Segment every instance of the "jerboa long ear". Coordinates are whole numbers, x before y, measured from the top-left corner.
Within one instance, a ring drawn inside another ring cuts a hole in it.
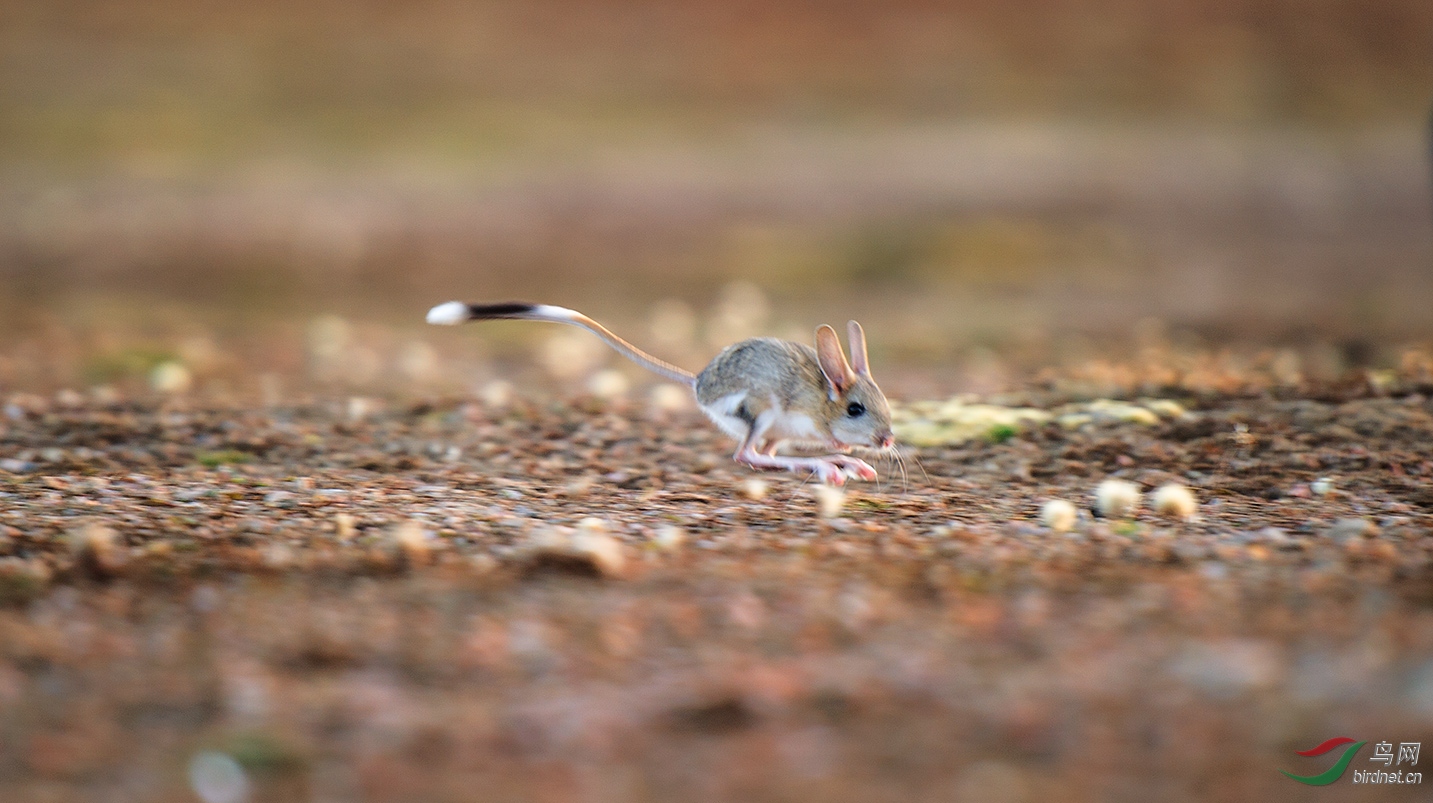
[[[851,362],[856,374],[870,378],[871,374],[868,359],[866,341],[862,327],[857,321],[851,320],[848,324],[848,341],[851,354]]]
[[[855,383],[856,375],[843,353],[835,330],[830,325],[821,325],[816,332],[816,347],[820,368],[827,381],[830,398],[834,400],[845,393]]]

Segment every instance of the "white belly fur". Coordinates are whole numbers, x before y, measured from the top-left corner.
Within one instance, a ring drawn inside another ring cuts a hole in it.
[[[820,432],[810,414],[784,411],[773,396],[771,406],[757,417],[756,427],[765,441],[793,441],[813,443],[821,443],[828,439]],[[748,395],[746,390],[721,397],[709,405],[701,406],[704,413],[726,433],[740,441],[747,438],[749,430],[747,422],[734,414]]]
[[[819,431],[810,415],[780,410],[767,435],[768,439],[777,441],[820,442],[826,440]]]

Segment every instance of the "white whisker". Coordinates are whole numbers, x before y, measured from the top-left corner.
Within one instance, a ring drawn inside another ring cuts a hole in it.
[[[909,479],[903,455],[893,446],[890,449],[896,463],[899,467],[901,472],[903,484],[903,494],[909,494]]]
[[[917,453],[914,450],[910,453],[912,458],[920,469],[924,477],[927,487],[931,484],[930,478],[919,458]]]

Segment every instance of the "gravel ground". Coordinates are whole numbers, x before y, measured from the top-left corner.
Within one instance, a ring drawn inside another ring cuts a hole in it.
[[[495,407],[456,398],[408,404],[339,400],[245,409],[178,400],[100,404],[78,397],[9,399],[0,435],[0,800],[189,801],[229,779],[253,800],[995,800],[1325,800],[1351,794],[1352,772],[1333,787],[1302,787],[1277,772],[1316,773],[1329,762],[1294,755],[1337,734],[1373,741],[1433,743],[1433,402],[1409,393],[1315,398],[1205,397],[1184,414],[1150,421],[1038,422],[960,443],[906,448],[907,472],[882,464],[882,483],[857,483],[835,498],[790,475],[755,475],[729,461],[731,446],[695,413],[583,398]],[[1090,512],[1095,486],[1116,476],[1149,491],[1171,482],[1189,486],[1200,503],[1192,519],[1160,517],[1147,502],[1132,518],[1108,520]],[[1041,526],[1041,504],[1058,497],[1081,508],[1069,532]],[[1424,786],[1380,789],[1380,799],[1427,799]],[[1360,753],[1352,769],[1382,769]]]

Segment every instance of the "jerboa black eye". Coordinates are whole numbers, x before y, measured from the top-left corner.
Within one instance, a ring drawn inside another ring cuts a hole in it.
[[[850,417],[859,417],[864,413],[866,408],[860,402],[851,402],[847,408],[847,412]]]

